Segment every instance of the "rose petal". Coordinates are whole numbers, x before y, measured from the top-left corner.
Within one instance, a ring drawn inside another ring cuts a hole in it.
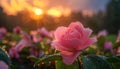
[[[31,39],[30,34],[29,36],[26,32],[22,31],[21,34],[22,39],[26,40],[27,41],[31,41]]]
[[[64,63],[68,65],[72,64],[76,58],[80,55],[80,52],[72,52],[66,51],[62,51],[61,54],[62,58]]]
[[[85,49],[90,45],[96,42],[97,41],[96,37],[92,37],[94,38],[90,38],[87,40],[82,48],[83,49]]]
[[[58,43],[60,42],[56,41],[53,41],[53,44],[57,50],[62,51],[70,51],[70,49],[65,47]]]
[[[75,39],[70,39],[68,40],[62,39],[60,42],[61,45],[71,50],[72,51],[76,50],[82,43],[81,42],[79,39],[73,38]]]
[[[9,54],[11,58],[15,58],[18,59],[19,57],[19,55],[16,49],[14,47],[9,49]]]
[[[85,30],[84,28],[84,37],[88,37],[87,38],[92,34],[92,30],[90,28],[86,28]]]
[[[79,22],[72,22],[69,26],[69,28],[74,28],[72,27],[76,28],[74,27],[79,27],[83,28],[83,25]]]
[[[18,52],[20,52],[23,48],[32,46],[32,43],[22,39],[22,40],[19,41],[19,42],[15,47]]]
[[[80,32],[75,29],[68,29],[66,32],[65,36],[61,37],[64,39],[74,39],[75,38],[80,39],[81,38],[81,34],[79,33]]]
[[[58,27],[60,28],[56,28],[58,29],[54,32],[56,40],[62,39],[61,38],[67,29],[66,27]]]
[[[75,23],[71,23],[69,26],[69,28],[74,29],[75,29],[79,32],[78,36],[79,35],[83,36],[84,34],[83,35],[84,30],[83,32],[84,28],[83,25],[79,22],[73,22]]]

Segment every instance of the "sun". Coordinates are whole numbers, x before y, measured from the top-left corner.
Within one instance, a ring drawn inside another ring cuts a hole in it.
[[[35,8],[34,11],[35,14],[38,15],[42,15],[43,14],[43,10],[38,8]]]
[[[29,15],[31,19],[36,20],[38,20],[42,18],[44,14],[45,13],[43,9],[39,8],[32,8],[32,11],[28,13],[31,15]]]

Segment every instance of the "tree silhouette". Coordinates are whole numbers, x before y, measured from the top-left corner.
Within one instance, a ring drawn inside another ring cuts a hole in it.
[[[107,6],[106,11],[105,22],[105,26],[107,30],[111,33],[117,33],[120,28],[120,0],[110,0],[110,1]]]

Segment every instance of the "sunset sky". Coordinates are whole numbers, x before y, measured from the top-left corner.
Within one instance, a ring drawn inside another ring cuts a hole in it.
[[[106,5],[107,4],[109,0],[0,0],[0,7],[1,5],[4,11],[5,12],[10,15],[14,15],[21,11],[26,10],[30,11],[30,13],[33,9],[34,11],[34,8],[38,8],[39,10],[43,10],[44,12],[49,14],[52,15],[51,12],[56,12],[57,15],[61,15],[61,13],[63,14],[70,13],[72,11],[78,11],[80,10],[85,11],[83,10],[87,11],[85,10],[90,11],[95,11],[95,12],[99,10],[104,10]]]

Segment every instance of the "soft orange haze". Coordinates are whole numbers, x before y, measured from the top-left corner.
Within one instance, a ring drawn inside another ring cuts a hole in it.
[[[32,1],[28,0],[9,0],[11,1],[7,0],[1,0],[0,3],[3,8],[4,8],[4,12],[5,12],[9,15],[15,15],[19,12],[23,11],[24,10],[28,10],[26,11],[30,12],[31,15],[36,15],[41,16],[39,15],[45,14],[55,17],[59,17],[63,15],[63,16],[67,16],[71,13],[71,9],[68,8],[70,7],[65,7],[61,6],[60,8],[60,6],[48,7],[49,6],[48,2],[51,3],[49,1],[45,0],[40,0],[42,1],[38,0],[30,0]]]
[[[44,14],[46,14],[54,17],[67,16],[73,11],[77,11],[82,10],[85,16],[86,15],[90,15],[90,16],[95,12],[98,10],[103,10],[104,8],[104,7],[108,1],[109,0],[99,0],[101,1],[93,0],[0,0],[0,7],[1,5],[4,11],[5,12],[9,15],[15,15],[19,12],[26,10],[26,11],[30,12],[31,15],[35,15],[42,16]]]

